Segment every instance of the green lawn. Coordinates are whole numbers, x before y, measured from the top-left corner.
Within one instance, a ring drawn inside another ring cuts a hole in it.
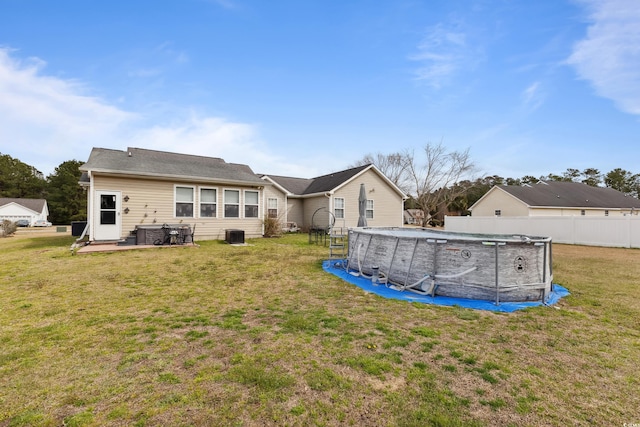
[[[289,235],[281,238],[249,240],[246,247],[233,247],[221,242],[201,242],[201,247],[179,247],[71,256],[71,237],[0,238],[0,426],[149,426],[272,425],[479,426],[618,425],[640,421],[640,250],[554,245],[554,279],[573,293],[554,307],[543,307],[507,314],[407,303],[371,295],[321,270],[328,248],[308,244],[306,235]]]

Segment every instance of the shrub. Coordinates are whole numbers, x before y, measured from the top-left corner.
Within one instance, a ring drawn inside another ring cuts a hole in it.
[[[8,220],[4,220],[3,219],[1,227],[2,226],[0,234],[0,237],[7,237],[14,234],[16,232],[17,228],[17,227],[16,223]]]
[[[264,228],[264,237],[277,237],[282,235],[282,225],[279,219],[280,218],[268,217],[263,220]]]

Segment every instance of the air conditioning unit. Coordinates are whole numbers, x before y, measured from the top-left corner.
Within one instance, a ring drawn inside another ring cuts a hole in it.
[[[245,241],[244,236],[244,230],[232,229],[228,229],[230,230],[225,230],[225,241],[230,244],[244,244]]]

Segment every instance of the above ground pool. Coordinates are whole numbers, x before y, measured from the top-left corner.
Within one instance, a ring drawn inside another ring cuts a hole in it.
[[[552,282],[552,255],[550,238],[519,235],[495,235],[446,232],[430,229],[408,228],[385,228],[364,227],[349,229],[346,269],[351,275],[369,278],[376,284],[381,284],[398,291],[414,292],[422,295],[439,296],[494,301],[497,305],[501,302],[546,301],[551,292]]]

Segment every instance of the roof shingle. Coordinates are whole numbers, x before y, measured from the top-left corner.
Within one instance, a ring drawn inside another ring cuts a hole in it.
[[[542,181],[537,184],[521,186],[502,185],[498,187],[532,207],[561,207],[617,209],[640,208],[640,200],[611,188],[589,186],[584,183],[552,181]]]
[[[202,179],[255,184],[265,184],[253,172],[249,166],[230,163],[226,163],[223,159],[217,158],[157,151],[137,148],[129,148],[125,151],[100,148],[93,148],[88,161],[79,168],[83,171],[94,171],[163,177],[179,177],[187,179]]]

